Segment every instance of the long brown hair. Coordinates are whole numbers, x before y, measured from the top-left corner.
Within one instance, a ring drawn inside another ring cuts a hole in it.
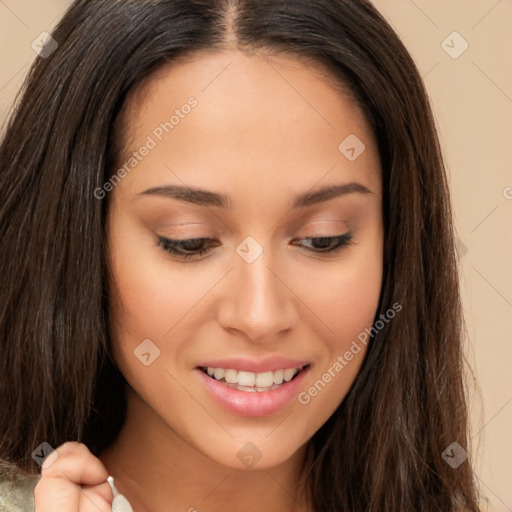
[[[374,131],[381,159],[385,234],[383,283],[376,319],[398,302],[404,309],[372,336],[362,369],[341,405],[310,441],[311,458],[304,471],[316,511],[478,511],[478,496],[469,458],[454,470],[441,455],[453,441],[469,451],[466,401],[463,378],[462,331],[463,327],[449,192],[430,104],[416,65],[394,31],[368,0],[153,0],[105,1],[76,0],[52,34],[59,47],[50,56],[38,57],[31,69],[21,97],[10,120],[0,151],[0,410],[0,458],[30,472],[38,472],[30,453],[43,441],[55,447],[68,440],[80,439],[97,455],[116,438],[124,419],[123,377],[110,357],[105,220],[109,199],[98,200],[93,192],[110,178],[119,150],[114,128],[128,93],[160,66],[198,51],[231,48],[253,52],[262,50],[311,59],[324,65],[338,82],[349,89]]]

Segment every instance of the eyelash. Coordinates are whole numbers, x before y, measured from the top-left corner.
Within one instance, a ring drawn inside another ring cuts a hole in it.
[[[157,235],[156,240],[158,246],[162,247],[163,250],[172,255],[184,259],[196,256],[200,256],[207,252],[212,247],[220,245],[220,243],[206,237],[202,238],[197,238],[176,240]],[[299,242],[308,241],[330,244],[335,246],[328,249],[316,249],[312,248],[306,250],[319,254],[324,254],[326,253],[333,254],[341,250],[346,247],[354,244],[353,236],[350,232],[339,236],[321,237],[306,237],[299,239]],[[202,244],[209,241],[214,241],[215,243],[206,248],[197,249],[193,252],[183,252],[183,245],[190,243],[197,243]],[[298,246],[303,244],[294,244]]]

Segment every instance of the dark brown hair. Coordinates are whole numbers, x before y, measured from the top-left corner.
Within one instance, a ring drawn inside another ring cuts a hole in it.
[[[79,438],[97,455],[112,442],[124,422],[123,378],[110,357],[105,221],[109,198],[98,200],[92,193],[109,179],[118,156],[114,128],[127,95],[161,65],[200,51],[216,51],[228,48],[286,54],[322,63],[339,83],[348,88],[371,125],[378,144],[383,173],[384,273],[377,318],[398,302],[404,309],[372,337],[362,368],[345,400],[309,442],[312,456],[304,472],[316,511],[479,511],[476,487],[469,459],[454,470],[442,457],[442,452],[455,440],[469,452],[462,348],[463,328],[449,193],[441,153],[429,101],[416,66],[394,31],[368,0],[76,0],[52,34],[59,48],[47,58],[37,57],[7,128],[0,152],[0,374],[0,457],[30,472],[38,471],[30,453],[43,441],[55,446]]]

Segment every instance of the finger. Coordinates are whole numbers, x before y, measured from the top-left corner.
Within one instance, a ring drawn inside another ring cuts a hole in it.
[[[95,490],[89,489],[81,489],[79,507],[77,512],[111,512],[111,506],[112,500],[109,501],[105,499],[100,493]]]
[[[60,478],[50,477],[39,479],[34,489],[35,512],[54,512],[57,510],[60,512],[77,512],[79,507],[81,490],[78,485]]]
[[[96,485],[105,482],[108,476],[108,471],[98,458],[95,457],[84,444],[73,442],[62,445],[56,449],[58,455],[56,459],[48,466],[43,465],[41,473],[42,477],[56,477],[65,478],[77,484]]]
[[[112,504],[113,498],[113,494],[111,486],[108,482],[104,482],[104,483],[97,485],[92,486],[88,485],[82,486],[82,490],[85,492],[93,492],[103,499],[105,501]]]
[[[38,482],[34,490],[35,508],[35,512],[54,512],[57,510],[60,512],[95,512],[111,512],[111,505],[113,497],[112,491],[110,485],[106,482],[100,485],[82,488],[77,484],[62,479],[57,477],[46,477]]]

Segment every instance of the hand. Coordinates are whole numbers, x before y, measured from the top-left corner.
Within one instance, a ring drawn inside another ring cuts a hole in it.
[[[56,449],[58,456],[55,461],[46,468],[44,462],[40,479],[34,488],[35,512],[111,512],[111,508],[113,497],[112,489],[107,481],[108,471],[99,459],[94,456],[84,444],[75,442],[67,442]]]

